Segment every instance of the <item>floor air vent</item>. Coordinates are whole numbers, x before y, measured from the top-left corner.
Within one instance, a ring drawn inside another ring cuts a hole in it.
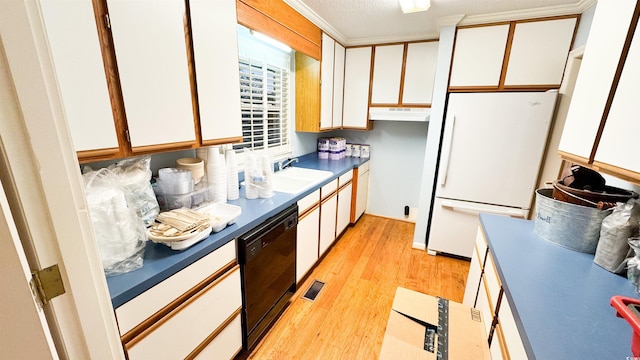
[[[314,280],[312,284],[303,296],[303,298],[310,301],[314,301],[317,296],[325,284],[325,283],[322,282],[317,280]]]

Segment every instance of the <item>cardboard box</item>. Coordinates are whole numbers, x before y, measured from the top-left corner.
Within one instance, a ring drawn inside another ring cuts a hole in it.
[[[484,322],[480,311],[456,302],[446,300],[398,287],[395,296],[382,345],[380,359],[491,359]],[[438,356],[439,351],[442,356]]]

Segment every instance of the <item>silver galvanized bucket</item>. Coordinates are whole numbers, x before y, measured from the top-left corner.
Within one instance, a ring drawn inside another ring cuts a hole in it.
[[[603,219],[610,214],[613,210],[600,210],[593,208],[569,203],[556,200],[552,198],[553,189],[538,189],[536,192],[536,210],[534,232],[539,236],[546,240],[567,248],[578,251],[588,253],[595,253],[600,234],[600,230]]]

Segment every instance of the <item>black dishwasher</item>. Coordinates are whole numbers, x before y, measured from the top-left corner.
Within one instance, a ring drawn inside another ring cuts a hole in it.
[[[243,331],[243,345],[246,350],[251,350],[282,312],[295,291],[296,235],[297,231],[298,207],[294,204],[277,215],[270,218],[238,239],[238,252],[242,279],[243,307],[242,315]]]

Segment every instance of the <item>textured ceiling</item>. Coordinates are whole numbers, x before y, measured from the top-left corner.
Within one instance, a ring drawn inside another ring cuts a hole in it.
[[[337,39],[347,45],[387,42],[406,40],[438,38],[438,30],[441,24],[468,24],[537,17],[581,13],[596,2],[595,0],[431,0],[431,8],[426,12],[403,14],[397,0],[284,0],[290,5]]]

